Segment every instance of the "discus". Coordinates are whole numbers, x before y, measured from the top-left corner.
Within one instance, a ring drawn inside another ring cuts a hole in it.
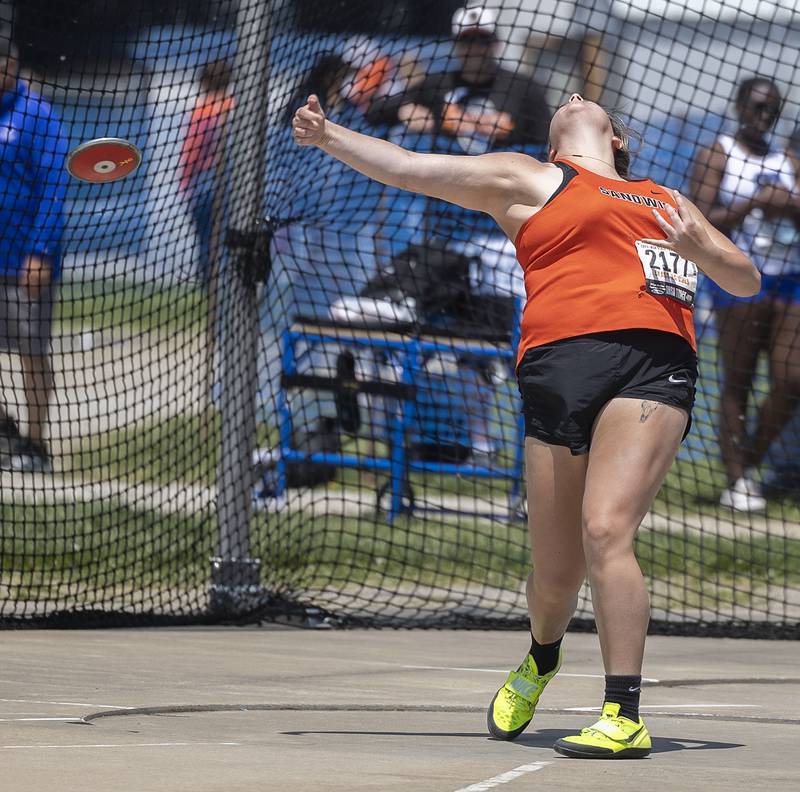
[[[90,140],[79,145],[69,154],[66,167],[70,175],[85,182],[97,183],[113,182],[128,176],[136,170],[141,162],[141,152],[135,145],[123,139],[107,137]]]

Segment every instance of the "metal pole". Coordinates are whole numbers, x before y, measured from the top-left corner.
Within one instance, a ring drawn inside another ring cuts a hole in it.
[[[227,190],[227,226],[219,278],[217,317],[221,373],[221,443],[217,482],[218,556],[212,559],[210,610],[221,616],[242,616],[258,608],[267,598],[261,587],[259,559],[251,557],[250,529],[252,472],[251,455],[254,442],[257,378],[259,276],[268,268],[269,244],[265,244],[263,214],[269,71],[270,19],[273,3],[269,0],[241,1],[237,14],[237,45],[234,67],[235,104],[230,114],[225,152],[228,165],[225,183],[217,188]]]

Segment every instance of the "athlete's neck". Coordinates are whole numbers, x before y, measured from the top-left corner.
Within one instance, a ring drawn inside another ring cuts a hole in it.
[[[586,169],[599,175],[608,176],[616,180],[627,181],[619,175],[613,162],[609,162],[604,158],[592,156],[586,154],[568,153],[563,153],[558,152],[555,159],[578,159],[580,164]],[[585,159],[590,162],[584,162]]]

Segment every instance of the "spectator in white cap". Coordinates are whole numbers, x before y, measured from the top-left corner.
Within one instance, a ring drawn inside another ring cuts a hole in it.
[[[550,115],[543,88],[527,75],[503,68],[498,61],[497,16],[491,8],[474,6],[457,10],[452,19],[455,58],[458,68],[442,73],[430,75],[403,95],[389,97],[386,101],[374,103],[370,113],[374,120],[391,123],[402,122],[409,131],[435,134],[443,133],[456,139],[466,153],[480,153],[517,144],[546,144]]]

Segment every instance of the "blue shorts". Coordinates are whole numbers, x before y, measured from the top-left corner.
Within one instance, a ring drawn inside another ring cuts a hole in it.
[[[710,279],[706,279],[706,290],[711,295],[713,309],[722,309],[739,304],[753,303],[765,299],[775,299],[790,303],[795,302],[800,302],[800,272],[782,275],[771,275],[761,274],[761,289],[759,293],[750,297],[737,297],[727,292]]]

